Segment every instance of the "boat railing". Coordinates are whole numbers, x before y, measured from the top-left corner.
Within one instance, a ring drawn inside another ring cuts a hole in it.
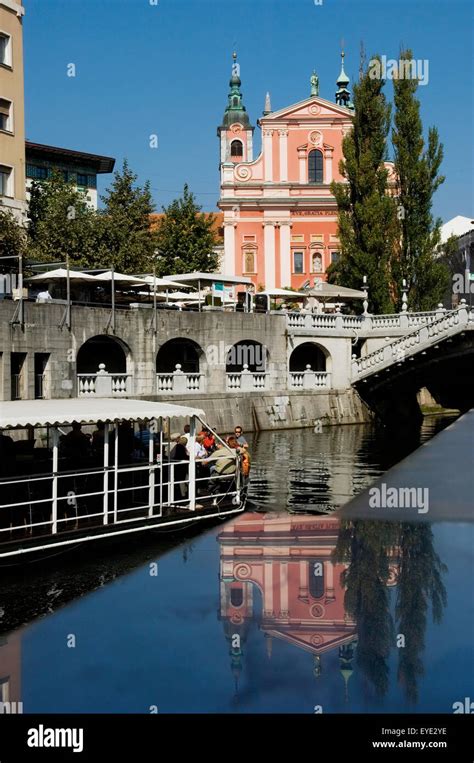
[[[220,499],[228,498],[239,504],[242,481],[238,453],[230,452],[213,460],[236,458],[236,469],[229,474],[196,475],[193,481],[189,475],[190,460],[168,460],[75,470],[0,479],[0,521],[6,511],[10,513],[10,521],[5,526],[5,520],[0,522],[0,546],[11,538],[12,534],[22,532],[28,536],[57,535],[63,527],[70,529],[73,522],[76,529],[89,528],[94,525],[116,525],[158,518],[176,509],[190,509],[192,493],[195,497],[195,509],[202,502],[210,501],[212,506],[218,504]],[[21,501],[14,499],[26,491]],[[199,470],[199,459],[195,463]]]

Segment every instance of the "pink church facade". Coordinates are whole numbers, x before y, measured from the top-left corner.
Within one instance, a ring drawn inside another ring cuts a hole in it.
[[[257,288],[263,286],[267,289],[291,287],[298,288],[326,278],[326,270],[339,254],[339,247],[336,202],[330,190],[330,182],[343,180],[339,172],[343,137],[352,128],[353,110],[348,89],[349,80],[342,64],[335,104],[320,97],[316,74],[311,77],[311,90],[309,98],[272,113],[268,94],[263,117],[257,121],[262,133],[262,152],[253,159],[253,128],[242,102],[240,71],[234,55],[234,63],[230,84],[229,103],[218,131],[220,142],[220,199],[218,204],[224,215],[224,254],[222,268],[223,273],[250,277]]]

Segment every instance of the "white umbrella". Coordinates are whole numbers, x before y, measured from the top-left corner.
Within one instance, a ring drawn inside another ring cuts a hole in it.
[[[156,285],[157,290],[160,289],[185,288],[187,287],[187,284],[175,281],[165,278],[161,278],[157,276],[156,278],[152,275],[146,275],[140,279],[140,283],[145,283],[151,286]]]
[[[171,300],[192,300],[190,301],[198,300],[199,296],[197,293],[188,293],[177,291],[168,294],[168,298],[171,302]]]
[[[99,281],[110,282],[114,281],[114,283],[128,283],[133,284],[138,286],[147,283],[146,279],[141,279],[136,276],[126,274],[122,274],[114,271],[109,270],[99,275],[95,275],[94,278]]]
[[[313,288],[302,292],[302,296],[321,298],[326,298],[339,297],[349,299],[349,298],[360,299],[364,299],[366,295],[365,292],[334,284],[330,284],[326,282],[321,281],[316,283]]]
[[[67,269],[59,268],[54,270],[44,272],[28,278],[24,280],[36,282],[44,282],[67,279],[68,275]],[[69,270],[69,279],[72,281],[93,282],[97,281],[95,277],[91,275],[77,271]]]
[[[272,297],[296,297],[302,299],[306,297],[305,293],[289,290],[278,288],[274,288],[274,289],[257,292],[255,296],[260,296],[262,295]]]

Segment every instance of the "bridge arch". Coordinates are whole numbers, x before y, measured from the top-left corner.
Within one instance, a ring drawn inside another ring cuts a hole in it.
[[[82,374],[97,373],[100,364],[104,364],[106,372],[113,373],[132,373],[132,360],[131,351],[128,345],[118,337],[106,335],[95,335],[84,342],[78,350],[76,359],[77,373]]]

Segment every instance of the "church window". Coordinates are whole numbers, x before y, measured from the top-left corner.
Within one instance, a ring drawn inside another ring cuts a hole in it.
[[[232,607],[241,607],[243,603],[243,592],[242,588],[231,588],[230,595],[230,599]]]
[[[310,561],[309,564],[309,593],[312,598],[321,598],[324,593],[324,567],[322,562]]]
[[[231,156],[237,158],[242,158],[243,154],[243,147],[241,141],[237,140],[233,140],[231,144]]]
[[[301,251],[294,251],[293,254],[293,272],[296,274],[302,274],[304,271],[304,253]]]
[[[308,182],[311,184],[323,184],[323,156],[321,151],[315,149],[309,152],[308,161]]]

